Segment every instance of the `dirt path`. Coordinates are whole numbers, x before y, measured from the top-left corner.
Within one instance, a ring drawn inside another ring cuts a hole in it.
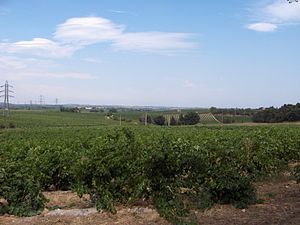
[[[196,212],[196,214],[199,224],[208,225],[238,225],[242,224],[249,225],[300,225],[300,185],[289,179],[282,179],[275,182],[266,182],[257,184],[257,189],[259,198],[263,199],[263,203],[251,206],[247,209],[243,210],[237,209],[229,205],[216,205],[211,209],[204,212]],[[87,195],[80,199],[74,194],[70,192],[52,192],[44,194],[51,200],[46,207],[52,209],[59,207],[64,209],[51,211],[46,210],[42,215],[26,218],[21,218],[13,216],[0,216],[0,225],[22,225],[26,224],[31,225],[92,225],[96,224],[103,225],[114,225],[118,224],[127,225],[138,225],[143,224],[152,225],[167,225],[169,223],[160,217],[153,207],[149,206],[127,208],[125,207],[118,207],[118,213],[114,215],[105,212],[99,213],[93,208],[89,208],[89,201]]]

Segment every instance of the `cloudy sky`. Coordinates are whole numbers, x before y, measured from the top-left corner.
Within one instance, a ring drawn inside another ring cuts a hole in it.
[[[183,106],[252,107],[278,105],[300,102],[300,2],[290,4],[285,0],[229,0],[223,1],[183,0],[84,0],[0,0],[0,83],[7,81],[14,86],[15,96],[14,103],[21,103],[38,100],[39,95],[43,95],[47,104],[54,104],[57,97],[61,103],[107,104],[126,105]]]

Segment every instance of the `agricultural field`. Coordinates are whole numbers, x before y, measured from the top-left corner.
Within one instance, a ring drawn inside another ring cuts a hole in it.
[[[300,130],[298,125],[291,124],[259,126],[224,126],[220,125],[208,126],[143,126],[139,125],[138,119],[142,112],[124,115],[132,120],[120,125],[118,120],[107,119],[104,113],[64,113],[52,111],[14,111],[10,120],[16,128],[0,130],[0,213],[21,216],[31,216],[41,213],[46,208],[51,211],[47,204],[45,192],[58,191],[71,191],[81,197],[88,196],[88,206],[115,214],[121,205],[129,206],[141,201],[154,207],[162,218],[173,224],[197,224],[201,222],[195,214],[197,210],[204,211],[220,204],[231,205],[239,209],[246,209],[252,205],[261,204],[263,200],[259,197],[256,186],[257,182],[263,182],[283,173],[295,174],[295,179],[300,180],[300,170],[297,164],[300,159]]]

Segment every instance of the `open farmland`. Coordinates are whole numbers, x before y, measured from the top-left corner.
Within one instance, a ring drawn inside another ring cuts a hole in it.
[[[246,208],[250,205],[259,203],[260,199],[257,195],[255,183],[269,178],[277,174],[290,170],[289,165],[300,160],[300,130],[298,125],[255,126],[187,126],[178,127],[140,126],[131,122],[119,126],[119,121],[105,119],[103,114],[80,114],[52,112],[14,112],[12,119],[18,128],[0,131],[1,148],[0,153],[0,182],[1,213],[5,213],[22,216],[34,215],[43,211],[46,203],[43,191],[56,190],[71,190],[79,195],[88,195],[90,200],[89,205],[115,214],[119,205],[129,205],[142,200],[155,207],[160,215],[173,223],[196,221],[193,211],[211,208],[215,204],[230,204],[238,208]],[[42,119],[45,114],[48,120]]]

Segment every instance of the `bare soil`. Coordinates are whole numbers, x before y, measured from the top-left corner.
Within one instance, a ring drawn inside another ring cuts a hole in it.
[[[204,211],[196,211],[195,214],[199,223],[205,225],[239,225],[243,224],[248,225],[300,225],[300,184],[296,184],[289,176],[285,176],[272,181],[257,183],[256,186],[259,198],[263,200],[261,204],[252,205],[247,209],[237,209],[230,205],[216,205],[211,209]],[[114,215],[104,212],[96,212],[95,208],[90,208],[88,196],[84,196],[81,199],[71,192],[64,192],[59,191],[55,192],[45,192],[45,196],[50,200],[47,205],[47,209],[42,214],[37,216],[24,218],[8,215],[0,216],[0,225],[68,225],[70,224],[75,225],[114,225],[118,224],[127,225],[168,225],[169,223],[158,215],[153,206],[149,205],[132,206],[130,207],[121,206],[117,207],[118,213]]]

